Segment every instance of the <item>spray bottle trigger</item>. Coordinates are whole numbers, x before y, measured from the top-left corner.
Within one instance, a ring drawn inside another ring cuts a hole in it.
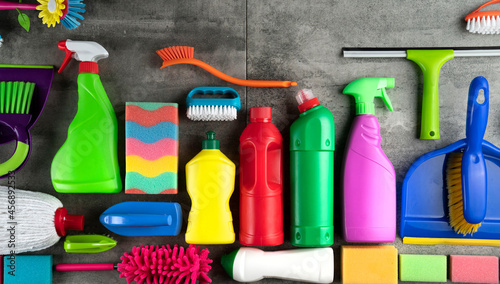
[[[61,66],[58,71],[58,73],[60,73],[64,70],[71,60],[72,58],[73,52],[68,49],[66,45],[66,41],[65,40],[58,42],[58,48],[61,50],[65,51],[66,53],[64,60]]]
[[[392,103],[390,99],[387,94],[385,87],[384,87],[380,89],[382,94],[381,97],[384,103],[391,112],[393,111],[393,108]]]

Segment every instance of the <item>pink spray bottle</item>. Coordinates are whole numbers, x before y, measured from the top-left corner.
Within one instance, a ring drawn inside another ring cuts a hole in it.
[[[393,88],[395,83],[394,78],[362,78],[352,82],[344,89],[342,93],[354,96],[356,105],[356,113],[346,145],[345,156],[342,172],[343,202],[343,229],[344,239],[348,242],[394,242],[396,231],[396,179],[394,167],[381,148],[380,126],[377,119],[374,115],[374,105],[373,101],[375,97],[380,97],[391,112],[392,104],[387,95],[385,88]]]

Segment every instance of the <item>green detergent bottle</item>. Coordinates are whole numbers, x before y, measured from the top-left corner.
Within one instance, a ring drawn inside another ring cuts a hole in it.
[[[66,57],[59,71],[60,74],[72,58],[82,62],[79,66],[78,87],[79,100],[77,114],[69,126],[67,139],[55,156],[51,166],[51,177],[54,188],[57,192],[68,193],[115,193],[121,191],[122,186],[117,156],[117,122],[115,113],[103,87],[98,72],[97,61],[108,57],[108,53],[99,43],[88,41],[75,41],[68,40],[59,42],[59,49],[66,51]]]
[[[299,104],[300,117],[292,125],[290,131],[291,197],[291,242],[293,246],[310,247],[332,246],[334,239],[333,203],[334,199],[333,192],[334,188],[333,177],[335,139],[334,134],[334,119],[331,111],[321,105],[316,97],[312,94],[311,90],[304,89],[299,91],[296,97]]]

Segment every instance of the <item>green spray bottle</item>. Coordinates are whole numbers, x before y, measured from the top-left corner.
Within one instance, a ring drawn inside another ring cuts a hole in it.
[[[108,57],[108,53],[99,43],[88,41],[75,41],[68,40],[59,42],[58,47],[66,52],[66,57],[59,70],[60,74],[72,58],[82,62],[79,66],[78,87],[79,100],[77,114],[69,126],[67,139],[63,145],[56,154],[51,165],[51,177],[53,185],[56,191],[66,193],[115,193],[121,191],[122,186],[117,156],[117,121],[115,113],[99,77],[97,61]]]
[[[334,199],[333,190],[334,190],[333,177],[335,139],[334,134],[334,119],[331,111],[319,103],[318,99],[312,94],[311,90],[304,89],[299,91],[296,97],[299,104],[300,117],[292,125],[290,131],[291,195],[291,242],[293,246],[309,247],[332,246],[334,238],[333,203]]]

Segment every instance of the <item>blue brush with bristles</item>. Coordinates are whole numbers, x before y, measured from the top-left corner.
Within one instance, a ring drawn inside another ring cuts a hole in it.
[[[237,112],[240,110],[241,106],[240,98],[238,94],[234,89],[227,87],[198,87],[192,90],[191,90],[186,99],[187,111],[187,117],[192,120],[197,121],[231,121],[237,119]],[[210,98],[210,95],[229,95],[233,98]],[[193,97],[195,95],[201,95],[200,99]]]
[[[80,26],[80,22],[77,20],[84,20],[84,17],[80,14],[83,14],[86,10],[84,9],[85,5],[81,2],[84,0],[67,0],[67,4],[63,15],[65,15],[61,20],[61,24],[68,29],[74,29]]]

